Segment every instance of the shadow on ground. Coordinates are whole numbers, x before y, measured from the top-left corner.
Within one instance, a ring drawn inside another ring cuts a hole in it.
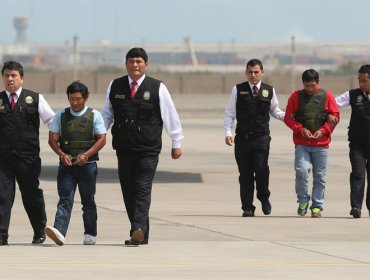
[[[174,172],[162,171],[158,170],[154,179],[154,183],[203,183],[202,177],[200,173],[178,172]],[[112,183],[119,182],[117,169],[111,168],[103,168],[99,167],[98,171],[98,175],[97,182],[100,183]],[[57,177],[57,166],[43,166],[40,178],[40,180],[51,181],[56,181]]]

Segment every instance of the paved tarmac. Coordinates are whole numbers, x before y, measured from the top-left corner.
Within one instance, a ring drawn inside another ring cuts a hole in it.
[[[268,217],[263,215],[259,201],[256,200],[256,218],[241,218],[237,167],[234,159],[233,148],[224,144],[223,119],[224,107],[229,95],[173,95],[182,121],[185,138],[183,142],[183,157],[175,161],[170,158],[170,139],[164,134],[164,143],[153,191],[151,211],[151,233],[149,245],[137,247],[124,247],[124,240],[128,238],[129,226],[117,177],[115,154],[111,147],[110,131],[108,143],[100,154],[101,159],[96,198],[98,209],[98,243],[94,246],[82,246],[83,232],[80,199],[77,193],[72,218],[64,246],[58,247],[49,239],[40,246],[31,246],[32,231],[24,210],[18,190],[13,210],[10,229],[9,246],[0,247],[0,279],[89,279],[305,279],[370,279],[370,219],[364,204],[362,219],[353,219],[349,214],[349,180],[350,166],[348,156],[347,130],[349,109],[342,110],[342,120],[334,133],[329,155],[325,209],[322,218],[298,217],[296,213],[297,206],[294,188],[294,172],[293,167],[294,153],[291,132],[282,122],[271,119],[270,183],[272,212]],[[56,190],[56,171],[58,159],[47,144],[47,130],[44,125],[41,131],[43,169],[41,183],[45,196],[49,225],[53,223],[58,198]],[[45,95],[53,108],[58,109],[68,106],[66,95]],[[103,94],[90,97],[88,105],[99,109],[102,104]],[[280,96],[281,107],[285,108],[287,96]]]

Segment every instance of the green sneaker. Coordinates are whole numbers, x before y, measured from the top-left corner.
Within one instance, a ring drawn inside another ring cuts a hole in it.
[[[321,218],[321,209],[317,207],[315,207],[311,209],[311,217],[314,218]]]
[[[302,202],[304,203],[300,203],[297,211],[297,214],[301,216],[305,216],[306,215],[309,204],[308,202]]]

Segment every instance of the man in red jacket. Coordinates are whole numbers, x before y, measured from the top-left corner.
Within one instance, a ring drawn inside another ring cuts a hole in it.
[[[284,121],[293,131],[293,141],[295,145],[295,169],[296,175],[295,184],[295,188],[299,205],[297,212],[300,216],[306,215],[310,200],[310,196],[308,193],[308,177],[311,169],[313,173],[313,182],[311,212],[311,217],[316,218],[320,218],[324,203],[325,181],[328,151],[329,144],[331,140],[331,134],[335,128],[327,124],[327,118],[329,114],[339,118],[339,111],[334,97],[332,93],[319,87],[319,73],[313,69],[307,69],[302,75],[303,89],[293,92],[288,101]]]

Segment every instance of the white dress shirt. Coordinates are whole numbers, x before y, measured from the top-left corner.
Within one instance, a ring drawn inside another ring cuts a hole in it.
[[[232,90],[225,110],[224,123],[225,137],[234,135],[232,133],[233,124],[236,117],[236,111],[237,93],[237,89],[235,85]],[[284,121],[285,112],[283,111],[279,108],[279,104],[274,88],[273,89],[273,94],[270,105],[270,109],[269,112],[271,116],[281,121]],[[259,91],[261,85],[261,81],[255,86],[257,86]],[[249,84],[252,90],[253,88],[253,84],[249,83]]]
[[[336,102],[339,108],[340,107],[345,107],[350,105],[350,96],[349,91],[346,91],[346,92],[335,98]],[[365,97],[369,100],[370,100],[370,96],[365,92],[363,92],[364,96]]]
[[[174,104],[167,88],[163,83],[160,83],[159,92],[159,103],[161,114],[162,121],[166,131],[172,140],[172,148],[181,148],[181,141],[184,137],[182,132],[182,128],[180,120]],[[114,121],[113,109],[109,97],[111,87],[113,80],[112,80],[109,85],[107,89],[106,98],[101,112],[103,117],[106,129],[108,130]],[[141,84],[146,76],[143,75],[137,82],[137,89]],[[129,84],[131,84],[132,80],[129,76]]]
[[[349,91],[346,91],[346,92],[335,98],[336,102],[339,108],[340,107],[345,107],[350,105],[350,100]]]
[[[51,125],[52,121],[53,118],[55,114],[53,110],[52,110],[50,106],[47,102],[42,94],[39,94],[39,98],[38,109],[39,116],[43,123],[48,125],[49,126]],[[16,96],[14,96],[14,100],[16,104],[22,91],[22,88],[20,88],[15,92],[16,94]],[[8,95],[9,101],[10,103],[12,98],[10,95],[11,93],[10,94],[7,90],[6,93]]]

